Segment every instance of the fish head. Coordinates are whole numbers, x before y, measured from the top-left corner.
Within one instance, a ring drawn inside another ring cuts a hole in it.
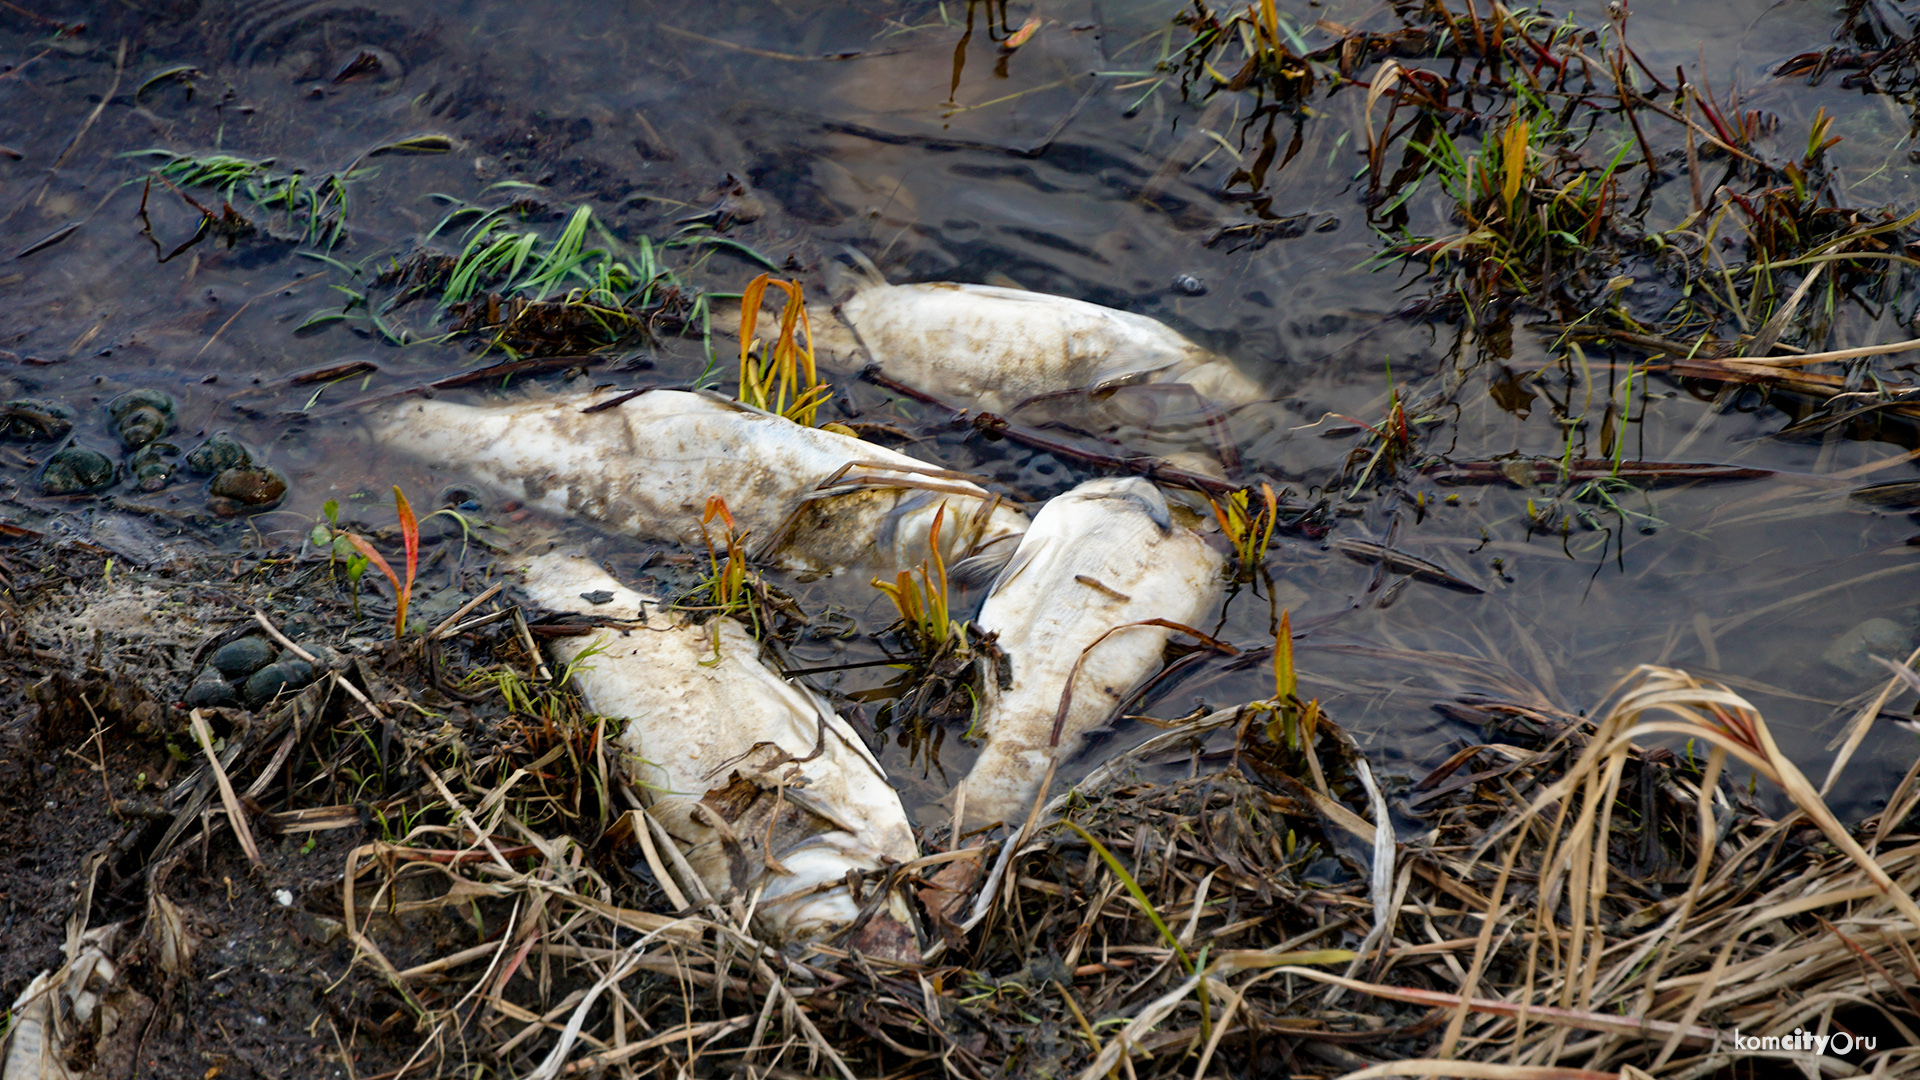
[[[925,559],[936,520],[940,523],[940,554],[952,573],[964,581],[990,576],[1011,557],[1030,523],[1025,512],[997,496],[979,495],[932,487],[903,495],[878,528],[874,541],[880,552],[892,554],[894,565],[905,570]]]
[[[1165,534],[1172,530],[1172,519],[1166,498],[1156,485],[1140,477],[1116,477],[1096,479],[1080,484],[1054,501],[1062,503],[1062,511],[1068,503],[1101,503],[1100,509],[1110,512],[1120,507],[1105,504],[1109,499],[1124,504],[1127,511],[1144,514]]]

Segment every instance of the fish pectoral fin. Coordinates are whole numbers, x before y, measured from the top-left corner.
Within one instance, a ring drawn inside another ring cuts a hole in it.
[[[1153,377],[1178,363],[1178,358],[1170,359],[1159,356],[1142,356],[1123,349],[1106,356],[1093,371],[1089,392],[1098,393],[1149,382]]]
[[[1023,540],[1013,555],[988,587],[986,597],[991,598],[1009,585],[1046,550],[1054,546],[1054,540],[1043,538],[1034,538],[1030,532]]]

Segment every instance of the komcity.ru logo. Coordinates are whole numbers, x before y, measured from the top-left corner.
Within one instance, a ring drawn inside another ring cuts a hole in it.
[[[1830,1035],[1819,1035],[1799,1029],[1786,1036],[1744,1036],[1736,1029],[1732,1036],[1733,1048],[1737,1050],[1758,1051],[1772,1050],[1807,1051],[1845,1056],[1857,1048],[1869,1051],[1877,1049],[1877,1037],[1856,1037],[1846,1032]]]

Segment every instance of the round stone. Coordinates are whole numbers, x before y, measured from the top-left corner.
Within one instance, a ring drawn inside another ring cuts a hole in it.
[[[229,643],[216,650],[210,660],[211,665],[227,678],[233,680],[241,680],[253,674],[273,661],[279,652],[278,648],[266,638],[254,634]]]
[[[251,454],[241,443],[228,432],[223,431],[215,433],[186,454],[184,461],[185,467],[196,474],[215,475],[230,469],[247,467],[252,464]]]
[[[179,448],[170,443],[156,441],[143,446],[130,457],[128,464],[129,470],[136,484],[141,491],[151,492],[161,490],[170,480],[175,469],[174,459],[179,455]]]
[[[214,665],[210,664],[203,667],[184,696],[185,704],[191,708],[223,707],[237,704],[238,700],[234,687]]]
[[[116,479],[117,469],[113,461],[98,451],[71,444],[52,455],[42,470],[39,483],[42,491],[49,495],[64,495],[91,492],[111,485]]]
[[[142,389],[127,392],[113,399],[107,406],[109,418],[124,447],[136,449],[173,430],[177,409],[175,401],[170,395],[154,390]]]
[[[216,475],[209,487],[209,507],[217,513],[228,517],[251,510],[266,509],[278,504],[284,496],[288,486],[285,477],[273,468],[247,466],[227,469]]]
[[[249,709],[257,709],[271,701],[283,691],[295,691],[313,681],[315,674],[312,666],[289,653],[250,676],[242,689],[242,701]]]
[[[76,414],[73,409],[61,403],[47,400],[21,398],[0,403],[0,439],[19,441],[45,441],[63,438],[71,431]]]

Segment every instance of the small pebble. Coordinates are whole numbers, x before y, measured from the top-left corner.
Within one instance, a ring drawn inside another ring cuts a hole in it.
[[[184,461],[186,468],[192,472],[203,475],[215,475],[234,468],[242,468],[252,464],[251,453],[228,432],[222,431],[215,433],[186,454]]]
[[[175,465],[171,459],[179,455],[179,448],[170,443],[154,441],[136,451],[129,460],[128,467],[134,481],[141,491],[152,492],[162,490],[171,478]]]
[[[1172,280],[1172,287],[1175,291],[1185,295],[1198,296],[1206,293],[1208,288],[1204,281],[1196,275],[1183,273],[1175,276]]]
[[[285,477],[273,468],[247,466],[227,469],[216,476],[209,486],[209,508],[222,516],[233,516],[251,510],[267,509],[278,504],[284,496],[288,485]]]
[[[292,906],[294,899],[293,893],[289,889],[282,888],[274,891],[273,896],[276,903],[283,907],[288,907]]]
[[[251,709],[257,709],[271,701],[283,691],[297,690],[313,681],[315,674],[311,665],[288,653],[250,676],[242,689],[242,703]]]
[[[203,667],[184,696],[185,704],[191,708],[205,708],[231,706],[239,702],[233,686],[212,664]]]

